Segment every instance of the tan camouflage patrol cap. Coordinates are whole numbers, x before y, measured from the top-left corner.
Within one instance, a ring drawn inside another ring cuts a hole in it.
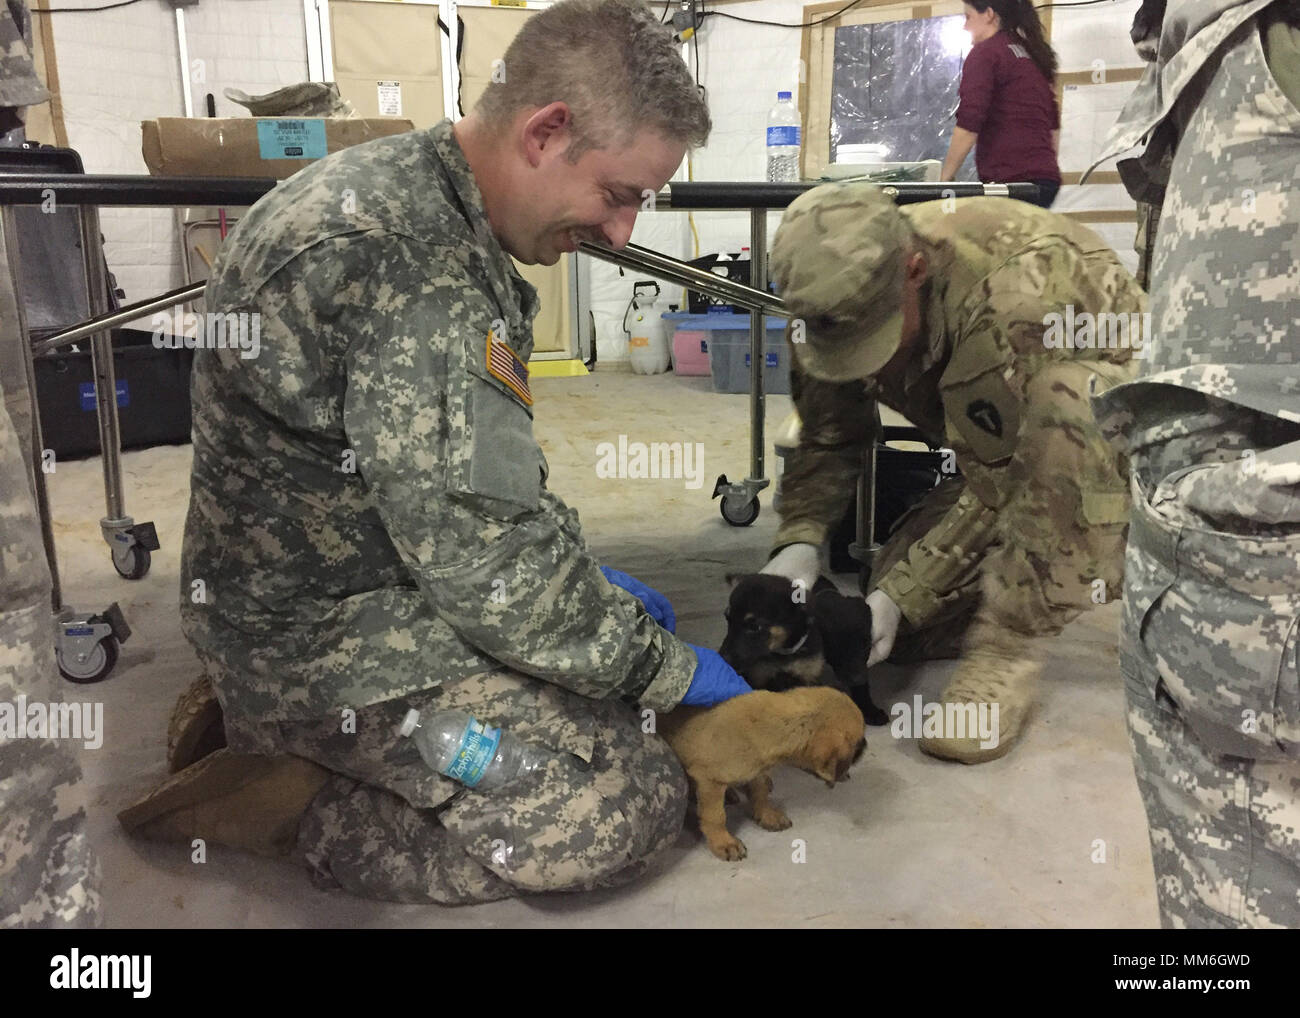
[[[901,343],[902,320],[900,308],[904,281],[904,252],[911,230],[895,203],[876,186],[857,183],[822,185],[804,193],[789,206],[774,239],[770,260],[770,273],[793,318],[804,322],[804,340],[792,344],[800,366],[812,377],[832,381],[849,381],[872,376],[889,362]]]

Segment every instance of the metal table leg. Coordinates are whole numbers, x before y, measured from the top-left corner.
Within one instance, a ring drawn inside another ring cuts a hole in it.
[[[874,539],[875,522],[876,450],[883,431],[878,402],[872,401],[870,412],[873,418],[873,427],[867,450],[863,457],[863,466],[858,479],[856,502],[856,539],[849,549],[850,556],[861,564],[859,572],[859,583],[862,593],[867,593],[873,556],[878,549]]]
[[[759,515],[758,493],[771,484],[765,477],[765,398],[763,372],[765,353],[765,311],[750,310],[750,384],[751,453],[749,477],[738,483],[730,483],[725,474],[719,476],[712,497],[722,496],[721,511],[725,520],[735,526],[749,526]],[[751,287],[762,292],[767,291],[767,209],[755,208],[751,210]]]
[[[759,309],[750,312],[751,350],[751,460],[750,475],[746,480],[755,494],[769,483],[764,479],[765,431],[765,399],[763,370],[765,354],[765,313]],[[767,290],[766,209],[753,209],[751,213],[751,285],[762,292]]]
[[[125,578],[138,579],[147,574],[150,566],[150,552],[159,547],[154,526],[151,522],[137,525],[125,511],[121,475],[121,446],[111,332],[105,328],[91,337],[92,362],[95,377],[96,405],[105,489],[106,515],[100,522],[102,533],[111,550],[114,568]],[[80,209],[82,254],[92,317],[108,313],[110,289],[103,255],[97,207],[88,205]]]

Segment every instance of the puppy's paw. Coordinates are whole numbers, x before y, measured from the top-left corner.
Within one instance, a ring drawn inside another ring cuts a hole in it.
[[[744,859],[747,855],[746,847],[740,840],[729,834],[724,837],[709,838],[709,846],[714,855],[725,861],[738,861]]]
[[[763,828],[770,831],[778,831],[787,829],[792,826],[792,822],[784,812],[773,806],[768,806],[763,810],[755,814],[754,819]]]
[[[850,696],[862,712],[867,726],[883,726],[890,723],[890,716],[884,711],[876,706],[871,699],[866,685],[859,685],[851,689]]]

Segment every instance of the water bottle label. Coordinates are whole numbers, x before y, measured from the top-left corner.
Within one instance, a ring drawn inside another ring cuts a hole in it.
[[[458,751],[446,775],[471,788],[476,786],[495,758],[501,735],[501,729],[488,727],[472,718],[467,725]]]
[[[797,126],[769,126],[766,130],[767,146],[799,146],[801,128]]]

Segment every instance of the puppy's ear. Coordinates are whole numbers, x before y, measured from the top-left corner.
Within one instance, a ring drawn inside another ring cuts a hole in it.
[[[804,765],[813,773],[824,781],[830,788],[841,778],[839,763],[832,734],[824,729],[818,729],[803,749]]]
[[[840,743],[837,753],[836,781],[846,781],[850,779],[849,769],[861,759],[867,744],[865,736],[858,736],[855,740],[850,736],[847,740]]]

